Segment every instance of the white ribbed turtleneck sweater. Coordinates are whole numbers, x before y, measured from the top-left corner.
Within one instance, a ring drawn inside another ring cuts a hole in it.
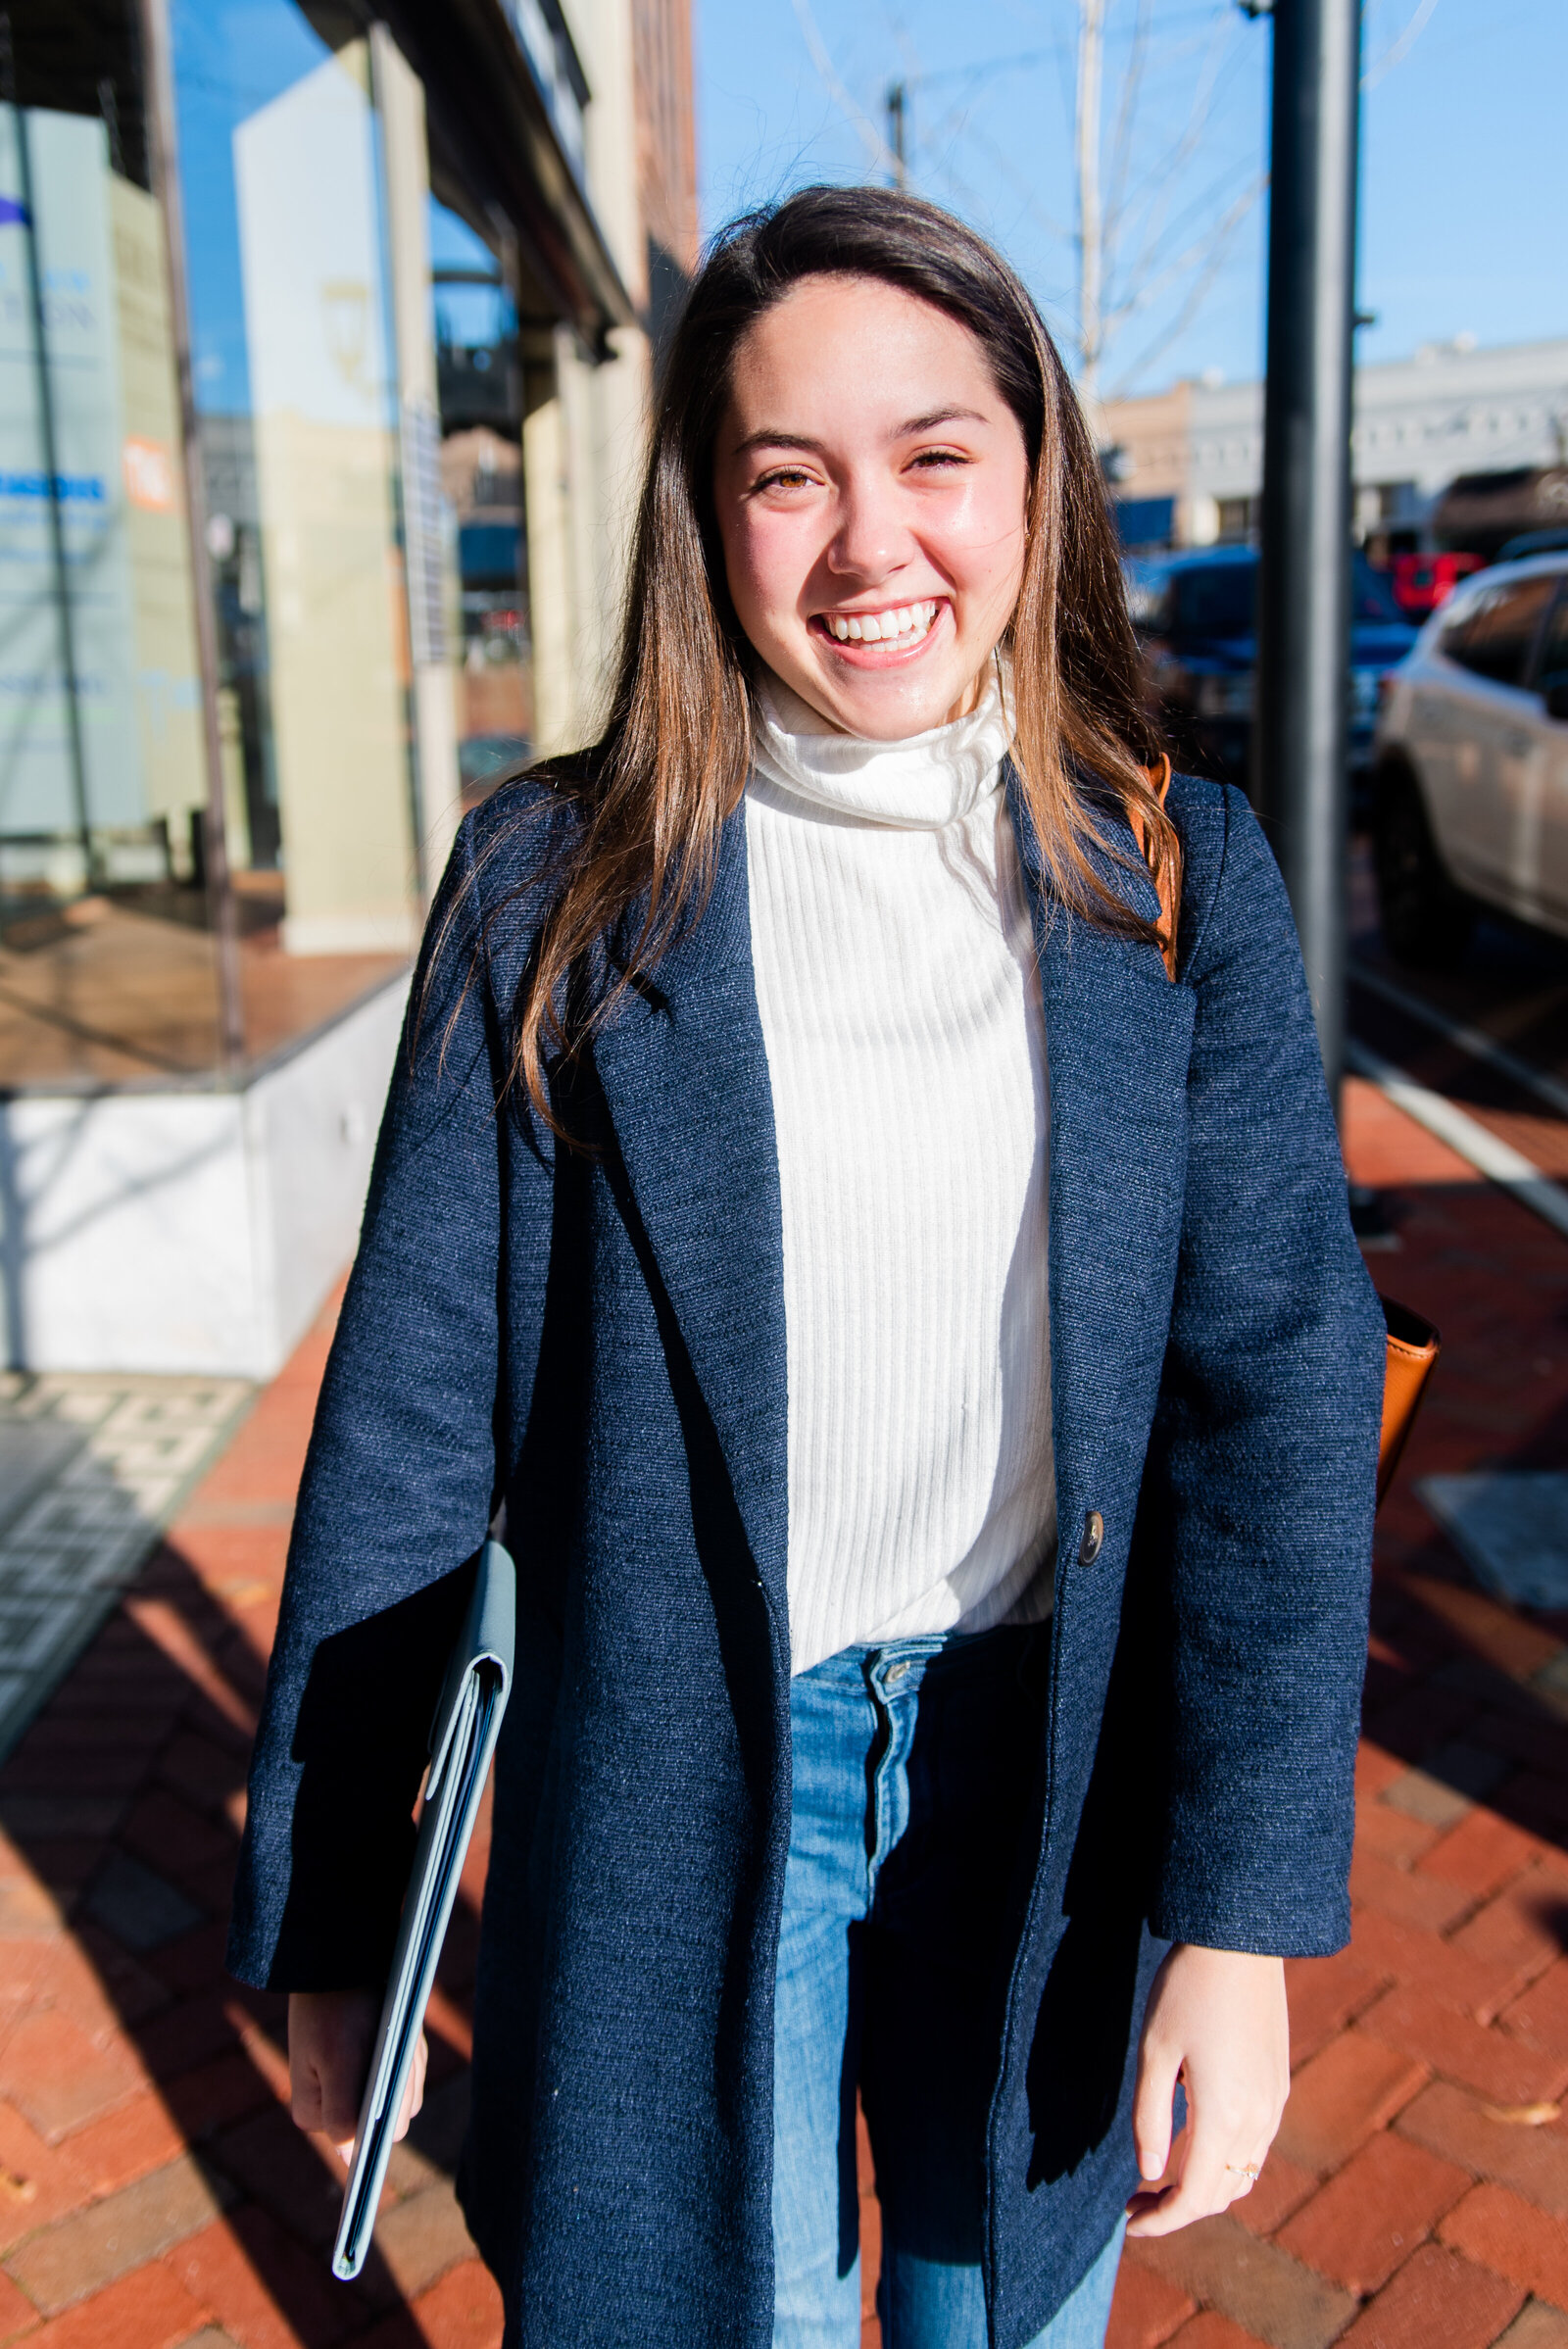
[[[793,1666],[797,1673],[851,1644],[1043,1618],[1050,1611],[1055,1520],[1049,1360],[1045,1035],[1029,910],[999,773],[1009,731],[996,683],[973,716],[894,745],[819,731],[816,715],[774,679],[760,696],[747,811],[751,926],[758,997],[773,1099],[781,1184],[788,1389],[788,1590]]]

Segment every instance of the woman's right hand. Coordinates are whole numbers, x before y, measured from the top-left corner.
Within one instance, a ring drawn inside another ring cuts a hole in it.
[[[327,2134],[345,2163],[350,2160],[380,2010],[380,1995],[368,1989],[326,1992],[293,1992],[289,1997],[288,2033],[292,2118],[304,2130]],[[421,2032],[409,2084],[393,2134],[401,2140],[421,2105],[427,2049]]]

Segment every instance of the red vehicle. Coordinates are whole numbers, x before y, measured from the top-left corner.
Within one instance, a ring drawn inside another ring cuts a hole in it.
[[[1470,553],[1406,553],[1394,556],[1391,582],[1393,595],[1402,612],[1413,620],[1421,620],[1445,602],[1460,579],[1484,566],[1482,559]]]

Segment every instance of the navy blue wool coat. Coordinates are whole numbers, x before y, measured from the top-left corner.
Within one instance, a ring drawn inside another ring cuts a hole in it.
[[[499,1751],[476,1999],[473,2115],[460,2182],[470,2226],[506,2295],[508,2349],[768,2349],[773,1974],[790,1819],[785,1342],[779,1184],[770,1093],[751,962],[744,814],[726,824],[711,903],[561,1087],[561,1107],[592,1151],[557,1150],[503,1092],[515,993],[539,917],[540,867],[572,816],[527,781],[505,789],[465,822],[432,922],[311,1445],[256,1757],[229,1960],[241,1980],[285,1990],[377,1983],[389,1960],[432,1703],[474,1552],[502,1496],[519,1571],[518,1674]],[[1170,1939],[1260,1952],[1328,1953],[1343,1943],[1382,1374],[1382,1319],[1348,1223],[1345,1182],[1292,920],[1271,854],[1237,792],[1178,778],[1169,803],[1186,848],[1181,968],[1053,907],[1013,781],[1012,811],[1034,899],[1050,1081],[1050,1305],[1060,1547],[1043,1748],[1017,1888],[987,2157],[986,2286],[993,2349],[1020,2349],[1083,2277],[1136,2182],[1129,2116],[1138,2027],[1152,1967]]]

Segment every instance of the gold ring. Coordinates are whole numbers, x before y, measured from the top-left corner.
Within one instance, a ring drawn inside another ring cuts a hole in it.
[[[1227,2172],[1245,2177],[1254,2183],[1259,2175],[1259,2168],[1253,2164],[1240,2165],[1225,2164]]]

